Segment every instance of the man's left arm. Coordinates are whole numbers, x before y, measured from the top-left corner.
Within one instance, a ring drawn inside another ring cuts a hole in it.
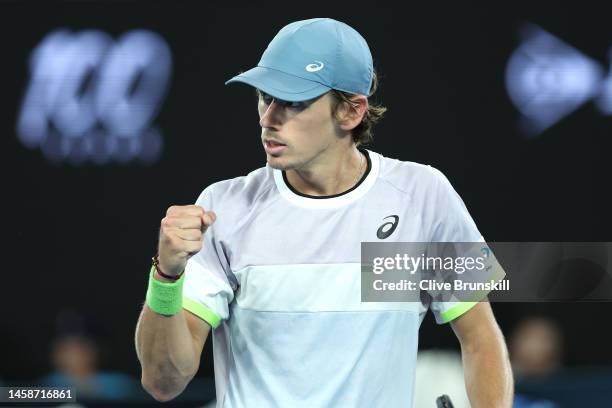
[[[451,321],[451,325],[461,345],[465,381],[468,397],[473,408],[487,407],[506,408],[512,407],[514,383],[507,349],[503,335],[494,317],[490,304],[484,301],[478,303],[465,313]]]

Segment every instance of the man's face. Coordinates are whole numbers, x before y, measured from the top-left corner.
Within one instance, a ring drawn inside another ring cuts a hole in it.
[[[329,93],[313,100],[302,102],[286,102],[277,100],[259,91],[258,109],[262,131],[262,141],[267,157],[268,164],[274,168],[283,170],[298,169],[309,164],[322,152],[335,143],[339,142],[337,125],[332,113],[332,98]]]

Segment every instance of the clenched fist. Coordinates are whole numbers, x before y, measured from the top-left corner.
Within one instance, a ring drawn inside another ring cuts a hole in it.
[[[159,256],[159,267],[164,274],[172,276],[176,276],[183,272],[188,259],[202,249],[203,232],[216,221],[216,214],[211,211],[205,211],[202,207],[195,205],[188,205],[186,206],[172,206],[168,208],[166,215],[161,221],[160,233],[158,250]]]

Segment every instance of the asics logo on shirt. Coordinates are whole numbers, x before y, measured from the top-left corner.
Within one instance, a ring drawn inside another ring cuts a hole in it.
[[[398,224],[399,216],[395,215],[391,215],[384,218],[383,220],[390,219],[388,218],[393,218],[393,221],[389,221],[381,225],[377,231],[377,237],[382,240],[390,236],[395,230]]]
[[[316,72],[324,68],[324,63],[320,61],[315,61],[315,63],[311,64],[310,64],[305,67],[306,71],[311,72]]]

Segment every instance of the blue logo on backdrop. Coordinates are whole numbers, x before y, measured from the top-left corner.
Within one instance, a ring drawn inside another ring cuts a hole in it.
[[[522,42],[509,59],[506,71],[506,88],[512,102],[522,115],[521,127],[526,136],[535,136],[556,123],[592,98],[600,112],[605,115],[612,115],[612,71],[606,79],[602,65],[536,25],[528,25],[523,28]],[[608,54],[612,63],[612,48]]]
[[[168,45],[158,34],[144,30],[136,30],[128,32],[115,41],[106,33],[95,30],[87,30],[75,33],[65,30],[56,30],[47,35],[33,51],[30,58],[30,81],[25,94],[17,122],[17,134],[20,141],[25,147],[32,149],[39,148],[49,161],[79,164],[89,160],[95,164],[126,163],[137,159],[145,163],[153,163],[160,157],[163,146],[162,132],[152,124],[160,109],[170,82],[172,59]]]

